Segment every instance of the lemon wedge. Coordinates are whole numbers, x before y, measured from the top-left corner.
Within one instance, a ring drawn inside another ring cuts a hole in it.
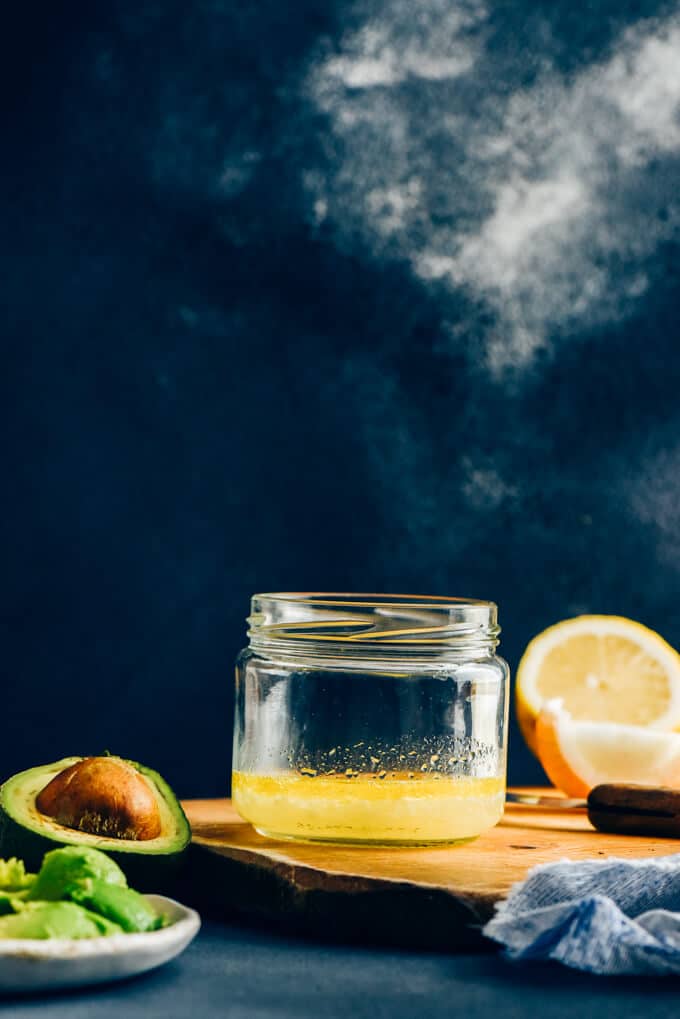
[[[539,759],[551,782],[569,796],[585,798],[593,787],[602,783],[617,783],[680,788],[680,734],[637,726],[597,721],[575,721],[562,709],[559,701],[550,701],[541,711],[536,722],[535,732],[536,748]]]
[[[535,733],[537,717],[546,703],[557,698],[574,721],[604,722],[669,730],[680,729],[680,655],[656,632],[627,618],[604,615],[584,615],[560,622],[542,632],[530,642],[518,666],[515,691],[517,717],[525,739],[533,751],[537,752]]]

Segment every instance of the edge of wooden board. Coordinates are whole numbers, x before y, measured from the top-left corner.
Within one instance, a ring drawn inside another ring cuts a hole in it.
[[[445,889],[406,881],[323,872],[313,867],[290,863],[247,850],[231,849],[226,852],[195,844],[191,846],[187,870],[188,893],[199,908],[209,916],[224,919],[234,918],[282,932],[332,940],[454,950],[476,950],[489,946],[480,929],[493,913],[493,900],[455,895]]]
[[[228,800],[186,801],[185,806],[195,833],[185,874],[184,896],[207,915],[322,939],[457,951],[496,947],[481,935],[482,927],[511,886],[546,855],[547,859],[607,856],[665,855],[673,852],[673,840],[653,840],[624,836],[603,836],[591,829],[583,812],[576,815],[552,809],[540,813],[519,807],[511,809],[501,825],[466,848],[427,850],[418,859],[421,869],[415,877],[407,859],[421,850],[385,850],[369,864],[371,850],[321,847],[302,843],[271,842],[258,835],[238,817]],[[512,850],[500,881],[497,861],[492,891],[481,877],[498,848]],[[448,885],[441,875],[448,874],[448,853],[455,853],[454,880]]]

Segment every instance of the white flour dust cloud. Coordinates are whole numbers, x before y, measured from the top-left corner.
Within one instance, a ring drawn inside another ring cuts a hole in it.
[[[475,61],[475,51],[460,37],[466,30],[476,26],[486,16],[482,4],[466,3],[455,5],[435,0],[415,5],[407,0],[391,0],[376,19],[369,18],[362,28],[345,37],[342,55],[329,58],[323,66],[322,75],[330,82],[336,81],[350,89],[367,88],[395,84],[413,78],[436,81],[455,77],[471,69]]]
[[[676,567],[680,566],[680,446],[672,446],[652,456],[645,456],[631,478],[623,484],[623,494],[635,519],[652,530],[655,536],[659,561]]]
[[[306,88],[330,123],[331,171],[310,171],[304,179],[314,220],[330,219],[340,237],[360,234],[378,256],[406,260],[422,283],[465,294],[475,306],[489,309],[494,323],[484,334],[486,364],[493,374],[529,365],[536,350],[582,330],[626,317],[649,286],[649,258],[661,242],[678,234],[680,223],[677,158],[680,154],[680,15],[640,23],[618,37],[605,58],[565,77],[549,61],[549,45],[540,72],[531,87],[509,87],[508,63],[487,47],[488,19],[482,4],[384,0],[366,7],[364,23],[342,40],[339,52],[319,56],[310,69]]]

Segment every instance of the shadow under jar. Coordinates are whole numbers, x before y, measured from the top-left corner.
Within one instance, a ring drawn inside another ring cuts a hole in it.
[[[278,839],[388,846],[430,845],[468,841],[497,823],[504,809],[509,668],[495,653],[499,631],[496,606],[490,602],[426,596],[276,593],[254,595],[251,604],[249,645],[237,659],[232,796],[235,807],[261,834]]]

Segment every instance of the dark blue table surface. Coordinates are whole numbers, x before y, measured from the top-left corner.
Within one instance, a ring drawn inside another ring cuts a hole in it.
[[[507,1019],[531,1014],[542,1019],[560,1016],[601,1019],[610,1012],[618,1018],[666,1016],[677,1004],[680,980],[605,979],[595,978],[550,965],[519,967],[494,954],[452,955],[317,944],[226,925],[205,924],[200,936],[178,960],[145,977],[96,989],[35,997],[14,998],[0,1002],[3,1019],[12,1019],[37,1015],[44,1019],[91,1019],[119,1015],[127,1019],[237,1017],[302,1017],[393,1019],[404,1017],[497,1016]]]

